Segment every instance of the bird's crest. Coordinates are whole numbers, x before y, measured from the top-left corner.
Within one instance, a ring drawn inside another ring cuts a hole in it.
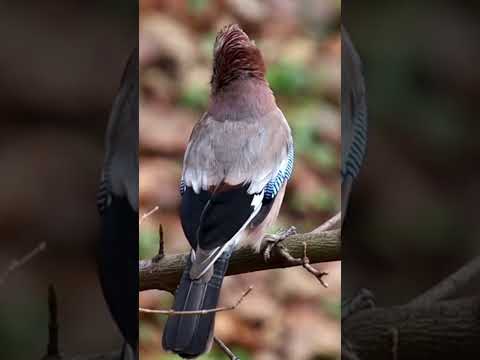
[[[232,81],[239,78],[246,78],[251,77],[264,80],[266,68],[260,50],[256,47],[255,42],[250,40],[247,34],[236,24],[231,24],[223,28],[217,35],[214,46],[214,60],[213,73],[211,82],[212,86],[212,90],[214,93],[230,83]]]

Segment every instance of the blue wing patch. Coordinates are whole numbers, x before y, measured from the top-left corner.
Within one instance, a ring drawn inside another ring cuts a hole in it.
[[[180,195],[183,195],[185,193],[186,189],[186,185],[183,179],[183,177],[180,181],[179,189],[180,193]]]
[[[293,171],[295,154],[293,143],[289,148],[287,156],[288,158],[287,164],[285,168],[280,170],[276,176],[271,180],[267,184],[264,191],[264,199],[269,200],[273,199],[278,193],[285,182],[288,181],[291,176]]]
[[[342,180],[348,177],[356,178],[359,173],[366,152],[367,142],[368,120],[366,109],[359,108],[353,120],[353,134],[348,134],[353,137],[352,143],[345,159],[341,159],[343,160],[341,172]]]

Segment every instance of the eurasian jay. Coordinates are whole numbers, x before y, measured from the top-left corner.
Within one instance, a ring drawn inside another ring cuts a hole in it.
[[[283,114],[276,104],[274,96],[265,77],[266,68],[260,51],[238,25],[229,25],[218,33],[214,46],[214,59],[210,101],[206,112],[194,127],[184,157],[182,177],[180,182],[181,202],[180,214],[182,227],[192,249],[175,295],[173,309],[177,311],[195,311],[216,308],[222,283],[232,252],[240,246],[251,246],[258,251],[262,248],[262,239],[267,229],[276,219],[284,196],[286,184],[293,170],[294,148],[290,128]],[[194,358],[209,350],[212,345],[215,313],[203,315],[173,315],[168,318],[163,335],[163,347],[168,351],[172,351],[184,358]]]
[[[342,150],[341,173],[342,178],[341,195],[341,204],[342,224],[345,217],[345,212],[347,208],[352,185],[359,172],[365,154],[367,142],[367,110],[366,91],[365,84],[362,72],[362,67],[360,59],[345,28],[341,26],[341,48],[342,52],[341,77],[341,112]]]
[[[104,163],[100,186],[97,197],[97,205],[102,217],[102,236],[99,249],[99,273],[102,290],[112,316],[126,341],[135,352],[138,344],[138,187],[138,126],[139,122],[138,81],[138,51],[134,50],[131,54],[122,78],[120,88],[113,105],[106,133],[106,147]]]

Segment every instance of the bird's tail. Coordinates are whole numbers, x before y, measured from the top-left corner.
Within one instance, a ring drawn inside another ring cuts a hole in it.
[[[174,352],[184,358],[194,358],[209,350],[212,345],[215,315],[214,311],[206,314],[192,315],[173,315],[168,318],[164,331],[163,338],[163,346],[165,350]],[[198,279],[191,279],[190,275],[190,271],[192,264],[189,256],[181,281],[176,291],[173,309],[176,311],[199,311],[217,308],[220,290],[230,257],[232,251],[226,250],[215,262],[212,270],[203,275]]]

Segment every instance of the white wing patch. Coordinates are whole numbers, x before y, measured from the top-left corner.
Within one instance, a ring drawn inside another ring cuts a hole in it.
[[[203,260],[201,264],[207,263],[200,273],[196,274],[191,274],[192,279],[198,279],[204,275],[213,265],[226,249],[235,249],[242,239],[243,231],[246,227],[257,214],[260,210],[262,206],[262,202],[264,195],[263,190],[261,193],[254,195],[251,204],[253,208],[252,214],[232,238],[221,247],[218,247],[212,250],[210,254]],[[192,262],[196,257],[195,251],[192,250]],[[197,248],[197,252],[203,251],[201,249]]]

